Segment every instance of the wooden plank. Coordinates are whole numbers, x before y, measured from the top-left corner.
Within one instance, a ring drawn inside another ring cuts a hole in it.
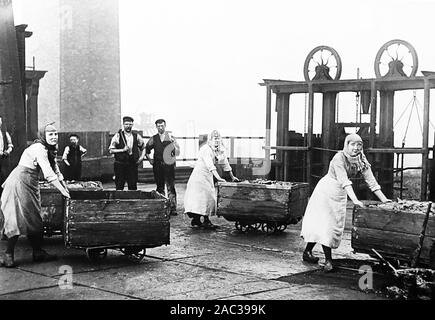
[[[291,191],[287,189],[258,188],[245,188],[242,186],[238,186],[234,187],[220,187],[218,191],[218,197],[223,198],[259,201],[276,201],[286,203],[290,201]]]
[[[382,231],[375,229],[357,227],[353,227],[351,245],[356,252],[371,253],[371,249],[375,249],[385,257],[401,259],[407,260],[411,260],[414,252],[417,247],[419,239],[418,235],[404,234],[400,232]],[[420,261],[426,264],[429,264],[431,251],[435,252],[434,248],[435,238],[433,237],[425,237],[420,257]]]
[[[63,215],[64,207],[62,206],[44,206],[46,207],[41,207],[41,216],[43,221],[43,225],[46,230],[51,232],[56,231],[61,231],[63,227],[64,223],[64,213]]]
[[[290,215],[288,205],[275,201],[257,201],[241,200],[233,201],[235,200],[221,198],[218,205],[219,209],[218,212],[218,216],[223,216],[230,221],[234,221],[235,218],[240,220],[249,219],[265,221],[287,221]]]
[[[218,188],[218,216],[222,216],[229,221],[271,222],[288,223],[294,223],[300,220],[304,213],[308,200],[308,184],[304,183],[288,183],[288,185],[271,184],[271,185],[262,184],[226,183],[221,183]]]
[[[170,225],[168,221],[160,223],[156,222],[152,223],[148,222],[147,223],[127,222],[121,224],[117,223],[97,223],[93,224],[87,223],[79,223],[69,226],[68,242],[67,246],[78,247],[105,246],[119,246],[126,245],[130,246],[137,245],[149,247],[165,244],[169,244]]]
[[[379,232],[386,231],[398,232],[404,234],[419,235],[422,231],[423,223],[425,219],[425,212],[405,211],[401,211],[385,210],[381,208],[373,207],[367,207],[365,208],[355,208],[353,215],[353,226],[359,228],[377,229]],[[426,236],[435,237],[435,216],[432,212],[429,217],[428,224],[426,228]]]
[[[107,192],[96,191],[76,193],[76,197],[85,199],[72,199],[67,202],[65,228],[65,242],[67,246],[80,247],[105,246],[109,247],[138,245],[145,247],[151,247],[169,243],[169,235],[170,229],[168,207],[168,200],[154,193],[132,192]],[[137,196],[156,197],[162,199],[129,199],[132,195]],[[119,199],[108,199],[117,196],[123,197]]]
[[[308,188],[309,184],[308,183],[294,182],[283,182],[279,181],[279,184],[268,184],[252,183],[248,183],[240,182],[242,183],[226,182],[219,182],[218,184],[218,188],[225,187],[247,188],[268,189],[275,189],[294,190],[300,188]]]
[[[42,190],[41,191],[41,205],[42,207],[49,206],[63,206],[64,202],[64,200],[62,194],[59,192],[46,192]]]
[[[76,200],[87,199],[91,200],[92,199],[156,199],[156,192],[147,192],[139,190],[124,191],[104,190],[70,190],[71,199]]]

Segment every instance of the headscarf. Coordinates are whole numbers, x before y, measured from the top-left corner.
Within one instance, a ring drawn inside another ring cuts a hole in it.
[[[209,135],[208,133],[208,138],[207,142],[210,147],[213,151],[218,161],[222,161],[225,157],[225,148],[222,142],[222,139],[220,134],[218,130],[213,130]],[[215,141],[218,141],[218,145],[216,145]]]
[[[38,138],[33,142],[36,143],[41,143],[47,150],[49,163],[53,170],[55,170],[56,158],[58,149],[58,145],[49,145],[46,139],[46,132],[58,131],[57,130],[54,126],[54,122],[41,127],[38,133]]]
[[[361,172],[369,168],[371,166],[370,165],[366,157],[363,152],[363,148],[357,156],[352,156],[348,151],[348,146],[350,142],[359,142],[363,143],[362,138],[357,134],[350,134],[346,136],[344,143],[343,151],[341,151],[345,156],[349,163],[351,168],[351,171],[355,173],[357,172]]]

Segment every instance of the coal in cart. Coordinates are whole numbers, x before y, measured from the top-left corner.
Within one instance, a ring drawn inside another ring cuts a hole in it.
[[[82,190],[80,191],[70,191],[71,198],[65,202],[65,216],[64,239],[66,247],[70,248],[83,249],[91,260],[106,258],[108,249],[119,250],[133,260],[140,261],[145,257],[146,249],[170,244],[169,199],[154,191],[150,192],[140,191],[114,191],[106,190],[98,191]]]
[[[234,222],[236,229],[244,232],[250,230],[261,230],[264,232],[271,233],[284,231],[289,224],[297,224],[303,217],[308,201],[309,189],[309,185],[306,183],[271,181],[267,180],[255,180],[237,183],[223,182],[218,183],[217,216],[222,217],[229,221]]]
[[[353,222],[352,231],[351,246],[355,252],[366,253],[376,258],[379,258],[372,252],[377,252],[383,257],[393,262],[414,266],[420,265],[425,266],[435,267],[435,207],[433,203],[408,200],[400,200],[394,202],[384,203],[369,201],[364,202],[366,206],[362,208],[355,206],[353,211],[352,224]]]
[[[50,237],[56,235],[62,235],[64,227],[64,219],[65,197],[53,186],[49,183],[45,182],[40,182],[41,210],[41,216],[43,221],[44,235]],[[67,188],[70,190],[103,190],[103,184],[99,181],[73,181],[71,182],[67,182]]]

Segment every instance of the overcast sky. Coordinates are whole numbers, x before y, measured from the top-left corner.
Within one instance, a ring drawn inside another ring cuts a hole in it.
[[[265,89],[257,84],[265,79],[303,80],[303,65],[306,57],[311,50],[320,45],[332,46],[339,54],[343,64],[342,79],[356,78],[358,67],[362,78],[374,78],[374,62],[376,54],[383,44],[392,39],[403,39],[412,44],[417,52],[419,60],[419,70],[435,70],[435,42],[428,35],[433,26],[435,2],[420,0],[404,1],[314,1],[256,0],[242,1],[228,0],[210,1],[204,0],[162,1],[120,0],[122,92],[123,111],[133,113],[142,110],[168,119],[168,126],[178,131],[195,123],[196,133],[218,128],[226,134],[263,134],[265,125]],[[290,127],[299,131],[303,130],[305,100],[303,95],[291,98],[291,114]],[[355,121],[355,95],[350,93],[340,96],[340,110],[351,109],[347,114],[340,115],[340,121]],[[397,118],[412,99],[412,92],[396,93],[396,111]],[[421,137],[416,115],[415,124],[408,136]],[[396,137],[404,133],[399,122]],[[320,110],[320,97],[316,97],[318,102],[315,110]],[[423,105],[422,92],[417,95]],[[314,130],[319,131],[320,126],[318,121]],[[406,126],[405,115],[401,122]]]
[[[358,67],[362,78],[374,78],[374,58],[383,44],[393,39],[407,40],[417,51],[419,62],[418,77],[421,70],[435,70],[435,42],[431,37],[435,7],[435,1],[423,0],[368,1],[336,0],[331,1],[311,0],[300,1],[278,0],[162,0],[156,1],[134,0],[120,0],[121,79],[122,113],[137,116],[142,112],[152,114],[154,118],[165,118],[168,122],[168,128],[178,135],[196,135],[218,129],[225,135],[264,135],[266,94],[265,88],[258,85],[264,79],[303,80],[303,67],[305,59],[311,50],[320,45],[332,46],[341,56],[343,67],[341,79],[355,79]],[[299,132],[304,131],[305,96],[299,95],[291,98],[290,128]],[[339,103],[339,121],[355,121],[355,93],[340,94]],[[412,92],[401,92],[396,94],[396,120],[412,99]],[[408,141],[417,145],[421,143],[421,134],[415,114],[409,130]],[[402,140],[408,116],[406,114],[396,128],[396,145]],[[316,115],[315,132],[320,132],[321,97],[316,95]],[[417,98],[423,105],[423,94],[419,92]],[[435,112],[431,112],[431,119],[435,124]],[[433,144],[433,128],[429,136]],[[20,13],[16,12],[16,17],[20,18]],[[277,117],[273,114],[274,123]]]

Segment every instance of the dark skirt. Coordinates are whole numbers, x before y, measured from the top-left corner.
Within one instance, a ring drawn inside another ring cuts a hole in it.
[[[0,209],[4,220],[2,224],[0,218],[0,228],[8,238],[19,235],[38,234],[43,232],[43,222],[41,216],[41,207],[39,181],[39,171],[21,166],[17,166],[11,173],[3,185],[3,192],[1,196],[1,202]]]

